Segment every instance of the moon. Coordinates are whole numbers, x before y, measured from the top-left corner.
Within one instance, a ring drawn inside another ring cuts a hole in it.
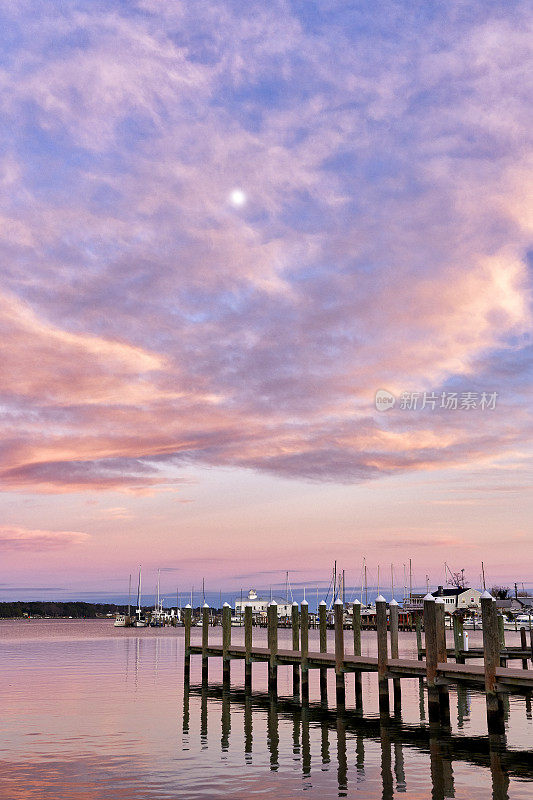
[[[244,206],[247,200],[247,196],[243,190],[239,188],[235,188],[230,192],[229,198],[231,205],[237,208]]]

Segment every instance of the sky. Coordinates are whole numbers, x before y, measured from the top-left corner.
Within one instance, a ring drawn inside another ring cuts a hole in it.
[[[211,593],[284,586],[286,569],[294,586],[327,586],[335,558],[349,585],[359,584],[363,557],[373,578],[403,586],[404,565],[412,558],[415,585],[442,584],[446,563],[478,587],[482,560],[488,584],[533,583],[531,382],[533,355],[531,290],[533,265],[531,65],[532,19],[530,2],[277,0],[258,0],[9,2],[0,0],[0,454],[0,600],[122,597],[141,563],[149,592],[161,567],[162,591],[172,594],[205,584]]]

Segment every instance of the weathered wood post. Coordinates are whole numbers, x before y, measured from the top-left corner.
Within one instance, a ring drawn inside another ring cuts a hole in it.
[[[397,601],[393,598],[389,605],[390,648],[391,659],[399,659],[399,642],[398,638],[399,632],[399,609]],[[401,680],[398,678],[393,678],[393,685],[394,709],[396,714],[401,714]]]
[[[302,700],[302,704],[307,705],[309,702],[309,676],[308,657],[309,647],[308,643],[309,629],[309,625],[308,604],[306,600],[303,600],[301,606],[301,678]]]
[[[336,698],[337,708],[344,709],[345,705],[345,688],[344,665],[344,606],[341,598],[336,598],[334,605],[335,643],[335,664],[336,686]]]
[[[500,649],[498,627],[495,602],[489,592],[485,591],[481,596],[483,636],[486,704],[487,708],[487,720],[489,733],[503,733],[504,727],[503,706],[496,690],[496,669],[499,665]]]
[[[207,603],[204,603],[202,610],[202,683],[208,683],[208,656],[207,652],[208,648],[209,626],[209,607]]]
[[[360,601],[356,599],[353,604],[352,619],[353,634],[354,656],[361,656],[361,605]],[[355,702],[357,710],[361,710],[363,706],[362,699],[362,673],[358,671],[354,673],[355,689]]]
[[[267,630],[268,646],[270,653],[269,657],[268,680],[268,688],[270,693],[277,695],[277,662],[278,640],[278,623],[277,604],[275,601],[271,601],[268,606],[267,613]]]
[[[245,639],[245,690],[249,692],[252,687],[252,660],[251,656],[252,644],[252,606],[246,605],[244,611]]]
[[[190,655],[191,637],[192,615],[192,609],[189,603],[184,608],[183,616],[184,622],[184,678],[187,683],[190,679]]]
[[[327,653],[327,609],[325,601],[321,601],[319,605],[319,632],[320,652]],[[321,703],[323,706],[327,706],[327,667],[320,667],[320,691]]]
[[[428,593],[424,598],[424,620],[425,642],[426,664],[426,677],[428,692],[428,713],[430,722],[438,722],[440,717],[439,694],[436,686],[436,682],[438,655],[436,609],[435,597]]]
[[[380,712],[389,713],[389,691],[387,674],[388,664],[388,647],[387,624],[387,606],[385,598],[379,594],[375,601],[376,609],[377,643],[378,655],[378,675],[379,697],[379,708]]]
[[[497,614],[497,618],[498,626],[499,637],[500,651],[505,651],[505,634],[504,619],[502,614]],[[505,652],[500,652],[500,661],[499,659],[500,666],[505,667],[507,666],[507,658]]]
[[[292,640],[292,649],[295,651],[299,651],[300,647],[299,622],[299,611],[297,602],[293,602],[291,610]],[[295,698],[299,697],[300,691],[300,668],[298,664],[293,664],[293,695]]]
[[[445,605],[443,597],[437,597],[435,602],[436,624],[437,648],[437,664],[447,662],[447,650],[445,620]],[[441,722],[447,726],[450,722],[450,708],[448,687],[444,685],[439,685],[438,690],[440,713]]]
[[[526,631],[525,627],[521,627],[520,629],[521,647],[522,651],[526,652],[527,648],[527,642]],[[528,662],[527,657],[522,659],[522,668],[526,670],[528,669]]]
[[[419,616],[417,616],[415,626],[416,631],[417,651],[417,657],[419,661],[423,659],[422,652],[423,648],[422,639],[422,618]]]
[[[222,635],[223,657],[223,686],[229,688],[230,680],[230,658],[229,651],[231,644],[231,606],[225,601],[222,611]]]
[[[455,659],[456,663],[465,664],[465,659],[463,654],[464,648],[464,636],[463,617],[457,614],[453,614],[453,627],[454,641]]]

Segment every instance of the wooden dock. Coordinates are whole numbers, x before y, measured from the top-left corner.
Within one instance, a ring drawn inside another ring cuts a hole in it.
[[[362,708],[361,672],[376,672],[378,677],[380,713],[389,713],[389,679],[392,679],[395,710],[401,708],[401,679],[417,677],[425,684],[428,696],[428,710],[430,721],[449,722],[449,704],[448,689],[449,685],[469,685],[485,690],[489,733],[501,733],[503,729],[503,711],[502,694],[512,692],[528,696],[533,690],[533,671],[527,668],[531,653],[525,646],[523,635],[520,649],[502,648],[501,626],[492,596],[486,591],[481,599],[483,622],[483,665],[464,663],[472,655],[461,646],[461,630],[454,631],[455,648],[451,652],[446,645],[443,601],[428,594],[424,600],[424,623],[425,647],[421,648],[421,631],[417,632],[418,646],[418,660],[398,658],[398,606],[391,603],[389,625],[387,621],[387,603],[381,595],[376,600],[377,638],[377,657],[361,656],[361,620],[358,606],[354,605],[352,653],[346,651],[342,601],[335,602],[335,652],[327,652],[325,603],[319,607],[320,651],[308,651],[308,606],[304,600],[300,608],[294,603],[292,618],[292,649],[278,648],[277,606],[273,601],[268,608],[267,646],[253,646],[252,607],[246,607],[244,617],[245,645],[231,644],[231,608],[225,603],[222,615],[222,644],[209,643],[209,608],[204,605],[202,620],[202,640],[200,645],[191,644],[192,609],[185,608],[185,681],[190,681],[190,655],[197,654],[202,656],[202,681],[207,683],[209,658],[222,658],[224,685],[229,688],[231,661],[239,659],[245,661],[245,689],[252,690],[252,663],[265,661],[268,665],[268,690],[277,697],[277,669],[279,665],[293,665],[293,694],[304,706],[309,704],[309,669],[320,669],[321,700],[327,704],[327,669],[335,670],[337,710],[345,709],[345,674],[354,673],[356,677],[356,708]],[[522,660],[522,669],[511,669],[505,665],[510,657]],[[452,652],[456,658],[455,662],[447,661]],[[481,653],[476,652],[472,657],[481,658]]]

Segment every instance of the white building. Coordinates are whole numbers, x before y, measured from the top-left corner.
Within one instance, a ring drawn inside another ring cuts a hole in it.
[[[239,599],[235,601],[235,616],[244,615],[244,608],[248,606],[252,608],[252,614],[255,616],[266,615],[270,600],[259,597],[254,589],[250,589],[247,598],[243,599]],[[288,603],[284,600],[274,598],[277,604],[277,609],[278,617],[287,617],[291,615],[292,609],[292,603]]]
[[[481,607],[480,599],[482,594],[480,590],[469,588],[462,589],[460,588],[444,588],[439,586],[438,590],[431,593],[436,597],[440,597],[444,600],[445,606],[445,610],[451,613],[457,610],[479,610]]]

